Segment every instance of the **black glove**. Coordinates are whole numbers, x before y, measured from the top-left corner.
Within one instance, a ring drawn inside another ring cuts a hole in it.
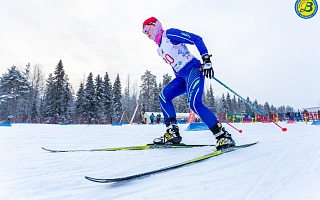
[[[212,66],[212,62],[211,64],[210,57],[213,55],[206,54],[202,56],[203,64],[202,63],[203,71],[204,75],[208,78],[210,79],[214,76],[214,72]]]

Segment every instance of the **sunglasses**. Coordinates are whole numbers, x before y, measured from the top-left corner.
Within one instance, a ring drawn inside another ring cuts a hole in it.
[[[151,25],[145,25],[142,31],[144,34],[147,34],[149,31],[151,27]]]
[[[151,26],[155,26],[157,24],[154,22],[150,22],[149,24],[145,25],[142,31],[144,34],[147,34],[149,31],[151,27]]]

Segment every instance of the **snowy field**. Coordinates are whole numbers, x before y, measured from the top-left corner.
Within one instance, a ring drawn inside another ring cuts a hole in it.
[[[148,171],[185,161],[211,152],[215,148],[205,147],[189,149],[161,149],[136,151],[51,153],[42,150],[41,146],[53,149],[87,149],[124,146],[143,145],[149,143],[156,137],[160,136],[164,129],[163,125],[125,125],[121,127],[106,125],[70,125],[66,126],[52,125],[15,124],[11,127],[0,127],[0,200],[34,200],[38,199],[57,200],[134,199],[177,199],[190,200],[194,199],[267,200],[285,200],[320,199],[320,127],[303,123],[291,124],[279,123],[289,130],[285,132],[273,124],[257,124],[232,124],[243,131],[242,135],[226,125],[227,130],[232,133],[237,144],[249,143],[259,140],[259,144],[178,169],[137,180],[130,181],[123,183],[107,184],[95,183],[84,179],[85,175],[100,178],[114,178]],[[210,144],[216,141],[210,131],[184,131],[187,125],[181,125],[183,142],[189,144]]]

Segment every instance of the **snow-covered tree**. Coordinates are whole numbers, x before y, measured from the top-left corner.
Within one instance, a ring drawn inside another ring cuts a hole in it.
[[[55,86],[53,77],[52,73],[50,73],[48,78],[46,81],[45,93],[43,99],[43,116],[46,117],[54,117],[54,113],[55,97]]]
[[[119,123],[122,115],[123,113],[121,99],[122,98],[121,83],[120,78],[118,73],[117,75],[114,82],[113,87],[113,118],[113,122]]]
[[[84,116],[85,112],[85,106],[84,108],[85,103],[85,99],[84,84],[82,83],[80,83],[79,89],[76,96],[76,101],[75,105],[76,109],[76,116],[79,117],[80,117]]]
[[[25,99],[29,98],[30,90],[30,84],[25,76],[18,70],[16,66],[11,66],[6,73],[1,76],[0,81],[0,111],[2,115],[8,115],[10,114],[16,116],[20,116],[27,115],[27,111],[25,108],[29,105],[25,105]]]
[[[206,96],[206,104],[210,110],[214,112],[215,113],[217,112],[216,103],[216,102],[213,90],[211,83],[208,91],[207,89]]]
[[[67,119],[71,119],[74,116],[75,112],[74,105],[73,90],[71,85],[67,82],[66,83],[64,86],[64,88],[62,98],[63,100],[61,105],[62,109],[62,113],[64,114],[61,116]]]
[[[245,104],[241,98],[238,98],[237,104],[238,104],[237,108],[238,106],[238,113],[241,114],[245,114]]]
[[[238,104],[237,101],[235,94],[232,99],[233,112],[230,113],[236,114],[240,113],[239,110]]]
[[[145,111],[153,111],[154,107],[154,93],[156,82],[156,76],[151,73],[151,71],[146,70],[146,72],[141,76],[140,95],[140,106],[141,104],[144,110],[145,108]],[[158,99],[158,94],[157,97]]]
[[[95,89],[96,93],[95,97],[96,107],[96,114],[98,119],[101,119],[105,117],[104,114],[104,107],[105,95],[103,86],[103,82],[101,77],[99,74],[95,79]]]
[[[265,109],[263,109],[266,114],[272,113],[271,112],[270,107],[268,102],[265,102],[264,107],[263,108]]]
[[[84,91],[84,109],[85,117],[87,117],[90,121],[94,119],[96,116],[96,103],[95,92],[95,88],[93,80],[93,76],[92,72],[90,72],[87,78]]]
[[[175,108],[176,112],[183,113],[188,113],[190,110],[188,103],[188,100],[186,94],[182,94],[184,95],[181,95],[175,98],[173,101]]]
[[[63,64],[61,60],[60,60],[54,71],[53,76],[53,81],[55,86],[54,97],[54,115],[57,116],[64,116],[65,113],[64,112],[63,104],[65,104],[64,99],[65,85],[67,84],[66,75],[65,73]]]
[[[280,106],[277,110],[278,113],[285,113],[286,111],[286,109],[284,105],[282,106]]]
[[[156,81],[157,80],[155,80],[153,88],[153,96],[152,94],[153,98],[152,103],[153,107],[151,111],[156,112],[161,112],[161,108],[160,104],[159,95],[161,91],[160,90],[158,87],[158,85]]]
[[[172,79],[172,75],[171,77],[170,75],[166,73],[166,74],[163,75],[162,87],[164,88]]]
[[[106,116],[107,120],[109,120],[111,121],[113,114],[112,98],[113,98],[112,86],[108,73],[106,72],[104,76],[103,84],[104,92],[104,105],[105,111],[104,115]]]
[[[64,67],[61,59],[55,69],[54,74],[50,73],[48,78],[46,81],[46,86],[43,99],[43,113],[44,117],[54,117],[56,123],[60,118],[64,118],[66,119],[72,117],[75,113],[74,107],[73,90],[68,78],[68,74],[65,74]]]
[[[230,114],[234,113],[234,108],[232,104],[231,96],[230,95],[228,91],[226,98],[226,102],[227,108],[226,113]]]
[[[222,94],[221,101],[221,113],[226,113],[224,114],[228,113],[227,110],[228,112],[227,102],[224,94]]]
[[[253,111],[251,107],[251,106],[246,103],[245,106],[245,113],[247,114],[251,114]],[[253,103],[251,102],[249,97],[248,96],[246,100],[248,101],[246,102]]]
[[[276,107],[275,107],[272,105],[271,104],[270,111],[273,115],[274,114],[278,112],[277,111]]]

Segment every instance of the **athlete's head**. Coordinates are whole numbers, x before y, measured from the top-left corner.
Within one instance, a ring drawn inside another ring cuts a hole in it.
[[[154,17],[151,17],[147,19],[143,22],[143,33],[147,35],[149,38],[149,39],[153,40],[158,44],[160,42],[161,36],[163,32],[163,28],[161,23],[158,19]]]

